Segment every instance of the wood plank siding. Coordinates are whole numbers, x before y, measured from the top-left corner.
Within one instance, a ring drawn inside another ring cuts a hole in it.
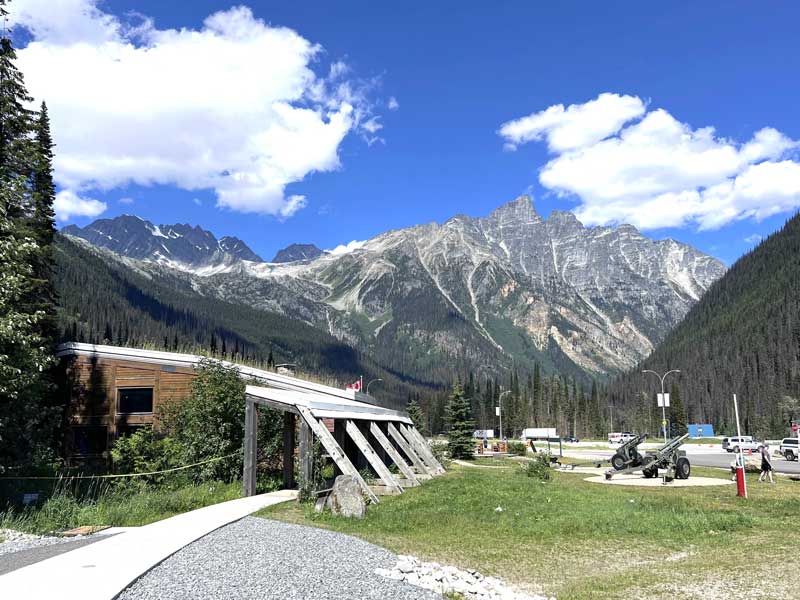
[[[132,432],[138,427],[152,425],[159,411],[166,403],[182,401],[189,396],[191,383],[196,375],[194,368],[134,362],[116,359],[77,356],[69,358],[68,377],[71,390],[68,417],[70,433],[67,442],[67,455],[71,461],[87,458],[107,458],[107,452],[119,436]],[[147,403],[151,393],[152,404]]]

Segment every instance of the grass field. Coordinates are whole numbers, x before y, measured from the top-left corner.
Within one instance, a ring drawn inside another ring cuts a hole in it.
[[[262,511],[259,516],[332,529],[360,537],[396,552],[476,570],[502,578],[524,590],[557,596],[561,599],[608,598],[788,598],[794,593],[798,554],[792,538],[800,510],[800,484],[781,477],[777,485],[757,484],[752,477],[749,500],[736,498],[733,486],[714,488],[671,488],[639,489],[586,483],[580,474],[555,473],[551,481],[544,484],[522,475],[520,467],[513,463],[514,470],[451,466],[450,472],[396,497],[384,497],[361,521],[314,514],[312,506],[286,503]],[[725,478],[724,471],[696,468],[692,474]]]
[[[225,483],[219,481],[195,485],[187,484],[179,486],[147,487],[136,489],[127,488],[108,491],[99,495],[94,499],[86,497],[78,498],[67,492],[58,492],[40,507],[28,509],[0,511],[0,527],[39,534],[60,531],[84,525],[139,526],[202,507],[240,497],[242,488],[240,482]]]

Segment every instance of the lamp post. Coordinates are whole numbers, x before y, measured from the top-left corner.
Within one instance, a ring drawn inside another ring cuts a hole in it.
[[[502,414],[502,397],[507,394],[511,394],[511,390],[508,390],[501,393],[498,398],[498,415],[500,419],[499,426],[500,424],[500,440],[503,441]]]
[[[369,394],[369,388],[372,383],[377,382],[381,382],[384,380],[381,378],[377,378],[370,380],[367,385],[365,391],[368,396]]]
[[[667,376],[672,373],[680,373],[680,370],[676,369],[667,372],[662,376],[656,372],[652,370],[643,370],[642,373],[651,373],[655,375],[660,379],[661,385],[662,409],[662,425],[664,433],[664,439],[665,445],[667,442],[666,417],[665,411],[666,401],[664,383]]]

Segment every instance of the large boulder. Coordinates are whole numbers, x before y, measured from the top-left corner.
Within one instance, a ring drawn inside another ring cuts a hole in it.
[[[332,490],[328,500],[330,508],[333,514],[347,517],[362,518],[366,515],[367,505],[362,489],[358,482],[353,476],[347,475],[339,475],[335,481]]]

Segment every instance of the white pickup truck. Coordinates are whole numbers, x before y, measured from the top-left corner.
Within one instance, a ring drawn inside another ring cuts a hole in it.
[[[797,437],[792,437],[790,438],[784,438],[781,442],[778,452],[781,455],[788,461],[796,461],[800,455],[798,451],[799,446]]]
[[[740,449],[745,451],[747,450],[754,451],[758,450],[762,443],[751,436],[737,436],[735,437],[725,437],[722,441],[722,448],[728,452],[739,452]]]

